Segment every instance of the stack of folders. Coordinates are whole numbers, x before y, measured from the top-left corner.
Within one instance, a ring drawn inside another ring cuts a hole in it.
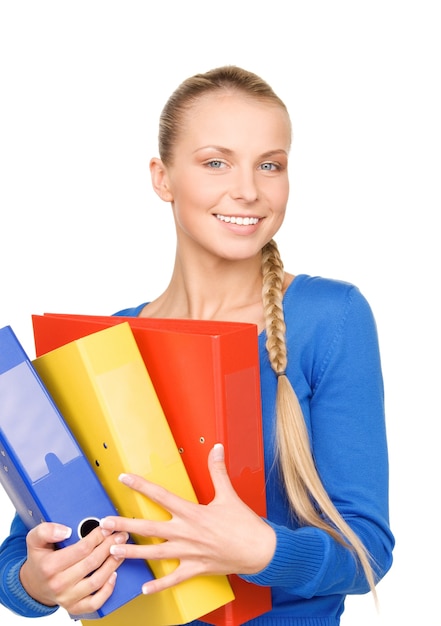
[[[0,328],[0,452],[1,456],[0,481],[22,521],[29,530],[43,521],[55,521],[71,527],[73,531],[70,538],[60,543],[59,547],[67,546],[77,541],[98,525],[100,517],[119,514],[98,479],[10,326]],[[145,560],[126,560],[119,566],[117,581],[112,595],[96,613],[71,616],[76,619],[95,619],[104,617],[141,595],[141,585],[154,577]]]
[[[64,417],[77,441],[120,515],[131,518],[143,518],[151,520],[169,520],[171,515],[157,504],[119,482],[118,475],[123,472],[135,473],[194,503],[198,502],[195,492],[129,324],[124,322],[65,343],[42,354],[40,349],[32,363]],[[140,596],[103,619],[105,624],[139,626],[149,623],[156,626],[183,624],[205,615],[232,601],[234,594],[227,576],[201,575],[185,581],[158,593]],[[155,577],[162,577],[172,572],[178,565],[178,561],[163,559],[148,562]],[[143,544],[154,544],[163,540],[153,537],[136,536],[136,542]]]
[[[200,503],[209,503],[214,495],[207,464],[208,452],[215,443],[222,442],[225,447],[227,469],[236,492],[258,515],[266,516],[266,508],[257,327],[252,324],[228,322],[55,314],[32,316],[37,358],[34,364],[56,400],[81,446],[121,515],[150,518],[163,514],[118,483],[115,478],[120,471],[138,473],[190,499],[195,496]],[[106,626],[141,625],[146,613],[159,617],[150,624],[163,624],[163,597],[169,607],[186,606],[182,598],[187,598],[201,620],[216,626],[237,626],[272,609],[270,589],[248,583],[232,574],[228,579],[235,598],[226,600],[223,582],[216,580],[223,590],[217,607],[203,606],[201,592],[189,581],[184,585],[189,595],[180,588],[137,599],[105,619]],[[170,426],[173,442],[165,443],[163,430],[151,432],[152,423]],[[179,458],[185,463],[186,475],[177,482],[171,469],[179,464]],[[164,575],[172,565],[150,562],[151,567],[156,576]],[[184,623],[193,618],[183,607],[170,624]],[[188,586],[196,591],[192,596]]]

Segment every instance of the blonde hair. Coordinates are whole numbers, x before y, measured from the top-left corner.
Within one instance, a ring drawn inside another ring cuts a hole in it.
[[[375,580],[370,556],[362,542],[338,512],[322,484],[314,462],[305,421],[295,392],[286,374],[287,354],[282,290],[284,271],[276,241],[272,240],[262,249],[262,268],[263,282],[262,295],[267,338],[266,346],[271,366],[278,378],[276,405],[277,458],[291,509],[300,524],[313,526],[324,530],[337,541],[350,549],[361,566],[375,598]],[[173,157],[173,150],[180,132],[185,125],[186,113],[205,94],[215,92],[234,92],[280,107],[289,115],[285,105],[268,84],[255,74],[234,66],[224,66],[189,78],[179,85],[167,102],[161,114],[158,139],[160,157],[165,164],[171,164]]]
[[[160,116],[158,142],[160,157],[164,164],[170,165],[173,157],[173,151],[179,133],[185,124],[185,115],[192,106],[204,95],[215,92],[223,92],[227,93],[236,92],[254,99],[269,103],[282,108],[286,113],[289,122],[289,115],[285,105],[268,84],[255,74],[235,66],[226,66],[214,69],[202,74],[198,74],[183,81],[172,94],[165,105]]]
[[[323,529],[339,542],[349,547],[354,553],[362,567],[371,590],[376,600],[375,581],[370,555],[359,538],[343,518],[333,504],[322,483],[315,466],[305,421],[295,392],[286,374],[287,360],[287,350],[285,338],[285,325],[282,301],[283,297],[282,289],[284,274],[283,265],[276,242],[272,240],[262,249],[262,267],[263,281],[262,294],[267,337],[266,346],[271,366],[278,378],[276,402],[276,435],[278,459],[284,484],[292,510],[301,524],[313,526]]]

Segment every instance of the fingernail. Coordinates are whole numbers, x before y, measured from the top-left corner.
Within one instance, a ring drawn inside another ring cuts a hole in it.
[[[64,526],[57,526],[54,531],[54,539],[58,540],[62,540],[70,538],[72,534],[72,528]]]
[[[100,521],[100,527],[103,529],[112,531],[115,527],[115,522],[112,520],[108,518],[101,518]]]
[[[111,575],[109,579],[108,578],[108,583],[112,584],[113,585],[115,584],[117,576],[117,572],[115,570]]]
[[[126,485],[131,485],[131,484],[133,481],[132,477],[130,475],[123,473],[121,473],[118,478],[119,481]]]
[[[146,595],[149,593],[149,589],[147,584],[146,584],[142,586],[142,592],[145,596]]]
[[[216,443],[213,447],[213,459],[217,461],[223,461],[224,459],[224,448],[223,444],[219,443]]]
[[[116,535],[114,540],[115,542],[115,544],[123,544],[127,542],[128,540],[128,533],[120,533]]]
[[[110,548],[110,553],[114,556],[121,557],[126,555],[126,549],[122,546],[118,546],[120,545],[113,544]]]

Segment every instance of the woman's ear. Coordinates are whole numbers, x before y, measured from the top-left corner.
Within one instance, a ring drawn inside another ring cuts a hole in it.
[[[155,157],[150,160],[150,169],[152,184],[155,191],[161,199],[167,202],[173,202],[173,195],[170,189],[169,180],[166,168],[161,159]]]

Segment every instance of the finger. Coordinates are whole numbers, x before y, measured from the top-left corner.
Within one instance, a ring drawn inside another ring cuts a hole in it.
[[[127,518],[120,516],[113,517],[108,517],[100,519],[100,526],[103,530],[103,532],[127,532],[127,533],[151,538],[152,541],[162,539],[168,539],[169,537],[167,531],[167,522],[155,522],[147,520],[135,518]]]
[[[156,543],[142,544],[131,544],[115,545],[110,546],[110,554],[118,558],[123,559],[162,560],[175,559],[175,555],[171,553],[173,549],[168,541],[161,541]]]
[[[64,548],[52,551],[50,558],[45,565],[48,575],[53,575],[57,572],[65,572],[64,577],[70,584],[74,584],[97,569],[108,558],[110,547],[113,543],[123,543],[128,540],[129,535],[125,532],[121,533],[114,533],[108,537],[104,536],[99,527],[77,542]]]
[[[109,580],[114,572],[124,561],[109,555],[109,548],[107,541],[102,543],[90,554],[67,569],[62,569],[55,580],[56,586],[52,587],[55,603],[62,606],[73,614],[77,614],[79,610],[83,613],[94,612],[108,598],[114,587],[109,586]],[[53,556],[59,556],[60,551],[56,551]],[[94,595],[93,601],[87,598]],[[77,605],[84,600],[85,604]],[[82,609],[77,608],[82,605]],[[101,602],[97,599],[101,598]]]
[[[171,492],[160,485],[151,482],[136,474],[121,474],[119,477],[120,482],[147,497],[153,502],[159,505],[162,509],[163,517],[156,518],[161,521],[168,520],[174,514],[179,514],[185,512],[189,506],[197,506],[196,502],[191,502]]]
[[[192,569],[179,565],[174,571],[169,574],[162,577],[151,580],[143,584],[142,589],[142,594],[147,595],[159,592],[176,585],[188,579],[201,574],[201,571],[195,571],[194,566]]]
[[[73,528],[60,524],[48,522],[44,522],[37,525],[37,526],[30,530],[27,536],[27,542],[29,547],[40,549],[47,549],[49,546],[53,548],[54,544],[58,543],[71,537]]]
[[[115,533],[105,539],[99,529],[95,529],[91,537],[92,533],[73,546],[70,546],[63,551],[66,553],[66,560],[65,564],[70,568],[70,578],[72,582],[76,584],[93,573],[97,572],[108,558],[111,545],[116,544],[122,544],[126,542],[129,536],[127,532],[119,533]],[[108,577],[115,568],[115,564],[109,564]],[[103,585],[104,580],[100,581]]]
[[[73,616],[78,615],[91,614],[96,612],[106,602],[113,592],[117,578],[117,571],[112,571],[107,577],[102,584],[89,594],[87,595],[80,595],[80,599],[75,601],[63,607]]]
[[[104,586],[115,571],[123,564],[124,560],[122,559],[117,559],[107,553],[105,558],[96,569],[90,572],[85,576],[77,581],[75,584],[76,595],[80,598],[94,594]]]
[[[173,494],[163,487],[155,483],[151,482],[136,474],[128,474],[122,473],[118,478],[120,482],[144,495],[154,502],[169,510],[173,503],[178,497]]]
[[[215,499],[218,499],[227,494],[230,498],[232,494],[237,495],[231,483],[225,463],[224,446],[220,443],[218,443],[213,446],[209,453],[208,460],[208,467],[215,492]]]

